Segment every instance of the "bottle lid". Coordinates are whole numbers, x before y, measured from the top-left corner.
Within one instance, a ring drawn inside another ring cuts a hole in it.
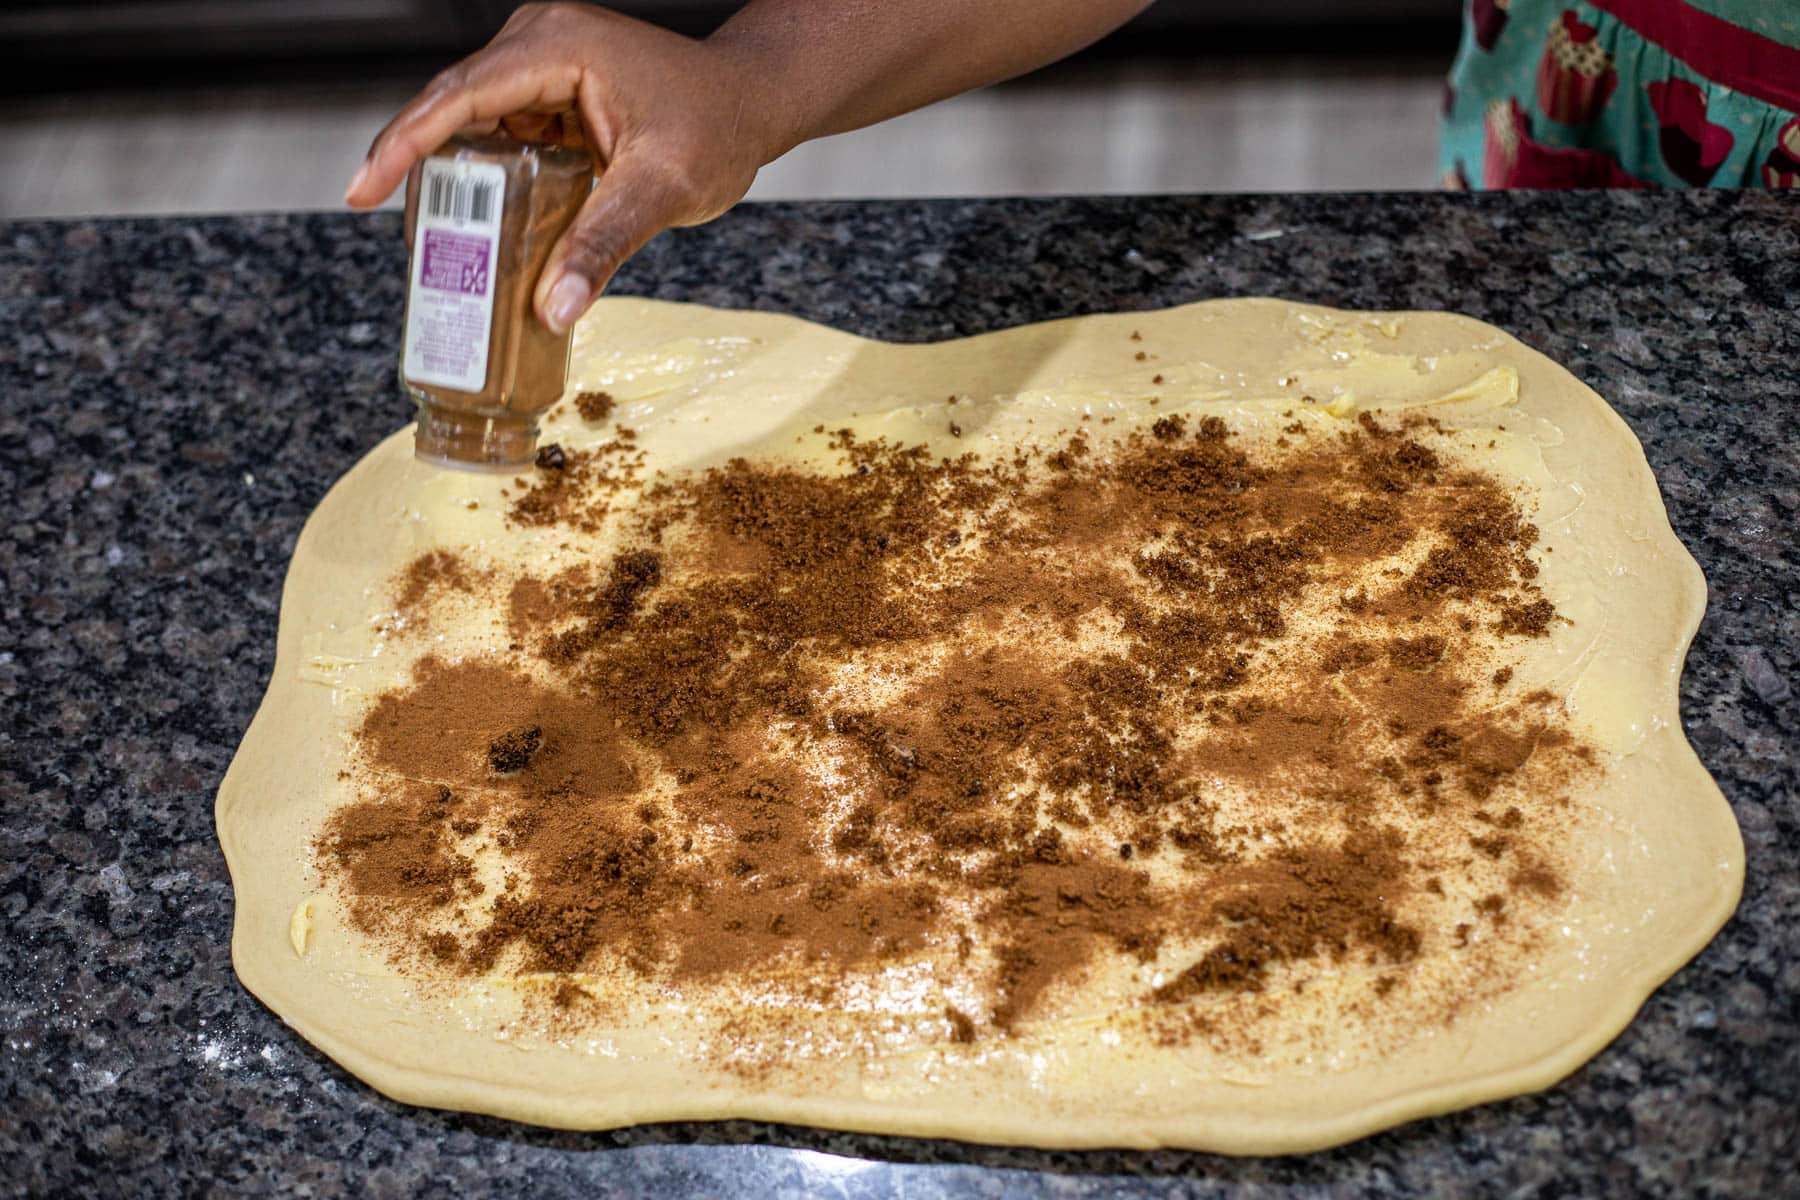
[[[447,408],[420,399],[415,430],[415,457],[434,465],[471,471],[504,473],[532,465],[535,458],[538,435],[536,416],[509,414],[493,416]]]

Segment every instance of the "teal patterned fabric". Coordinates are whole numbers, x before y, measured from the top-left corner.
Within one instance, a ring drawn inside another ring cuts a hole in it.
[[[1800,45],[1800,0],[1686,0],[1685,6],[1738,27],[1727,31],[1708,21],[1711,56],[1698,56],[1690,46],[1655,44],[1606,10],[1575,0],[1468,0],[1461,45],[1445,94],[1440,164],[1446,186],[1482,187],[1637,186],[1795,186],[1800,183],[1800,124],[1794,111],[1735,89],[1694,69],[1688,60],[1745,62],[1738,36],[1768,41],[1780,55]],[[1783,79],[1752,90],[1793,93],[1800,79]]]

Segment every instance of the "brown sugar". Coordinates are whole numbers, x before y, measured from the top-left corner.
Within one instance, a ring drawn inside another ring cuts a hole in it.
[[[583,420],[592,423],[597,423],[608,419],[614,410],[616,403],[613,397],[605,391],[591,390],[578,393],[573,401],[578,413]]]
[[[606,963],[697,995],[798,967],[823,988],[888,963],[935,956],[983,1002],[944,1001],[947,1035],[958,1042],[1028,1024],[1100,963],[1173,968],[1140,998],[1157,1011],[1268,989],[1308,965],[1356,963],[1391,976],[1468,920],[1468,895],[1494,896],[1513,915],[1559,895],[1558,811],[1544,800],[1593,763],[1538,693],[1494,705],[1495,649],[1555,618],[1529,555],[1538,534],[1505,486],[1456,463],[1445,433],[1374,421],[1285,450],[1238,439],[1223,419],[1167,417],[1104,444],[1079,434],[998,461],[830,433],[831,470],[747,459],[646,479],[628,434],[533,474],[508,515],[514,524],[588,531],[610,522],[621,541],[598,563],[485,582],[522,658],[425,659],[407,682],[375,699],[356,736],[367,795],[332,818],[320,857],[366,928],[390,931],[402,959],[421,947],[446,971],[571,971]],[[445,924],[465,888],[459,836],[493,836],[514,881],[483,916]],[[427,779],[461,802],[389,784]]]
[[[621,428],[612,439],[588,450],[568,451],[556,446],[556,455],[540,460],[521,494],[514,498],[507,515],[510,524],[526,527],[566,526],[586,534],[598,531],[611,509],[610,501],[635,487],[644,461],[633,431]]]
[[[1539,599],[1534,601],[1502,604],[1497,629],[1503,634],[1536,637],[1548,636],[1550,626],[1556,615],[1554,606],[1546,600]]]
[[[487,753],[490,768],[497,773],[512,773],[524,769],[542,744],[542,731],[541,726],[533,725],[501,735],[490,742]]]

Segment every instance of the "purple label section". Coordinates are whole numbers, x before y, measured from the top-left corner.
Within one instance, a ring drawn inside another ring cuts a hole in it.
[[[450,306],[419,314],[412,329],[409,362],[436,379],[455,379],[461,381],[465,390],[478,391],[483,387],[487,329],[480,308],[471,304],[458,304],[452,300]]]
[[[421,270],[419,282],[421,286],[443,291],[477,296],[486,295],[489,281],[489,242],[485,238],[435,229],[426,229],[424,236]]]

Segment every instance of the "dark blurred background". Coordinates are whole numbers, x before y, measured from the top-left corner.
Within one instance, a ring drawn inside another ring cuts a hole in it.
[[[1064,64],[879,127],[802,148],[764,172],[752,196],[942,195],[1023,192],[1432,187],[1436,95],[1456,44],[1459,0],[1163,0],[1113,36]],[[0,9],[0,217],[334,206],[349,172],[388,113],[439,68],[484,43],[516,5],[496,0],[5,0]],[[613,7],[696,36],[711,30],[737,6],[708,0],[638,0]]]

